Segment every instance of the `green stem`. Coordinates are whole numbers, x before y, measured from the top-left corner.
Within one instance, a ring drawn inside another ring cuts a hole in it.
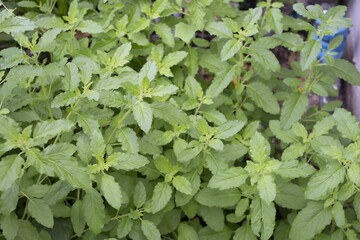
[[[132,106],[122,117],[119,121],[118,124],[122,123],[125,119],[131,112],[132,110]],[[118,129],[118,127],[115,127],[113,131],[111,133],[109,137],[106,142],[106,145],[108,145],[111,140],[112,136],[115,134]]]

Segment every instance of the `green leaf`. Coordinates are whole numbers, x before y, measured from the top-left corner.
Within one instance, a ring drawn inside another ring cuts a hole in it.
[[[268,158],[270,154],[270,145],[268,141],[263,137],[261,133],[257,132],[251,137],[250,142],[250,153],[251,159],[257,162],[261,163],[268,159]]]
[[[4,138],[10,140],[14,140],[18,138],[20,134],[20,132],[19,134],[20,129],[15,121],[12,119],[2,115],[0,115],[0,133],[3,137]]]
[[[135,154],[116,152],[115,152],[108,157],[106,161],[107,163],[117,169],[120,169],[128,171],[142,167],[149,163],[149,160],[145,157],[141,155]]]
[[[281,158],[283,161],[287,161],[299,158],[300,157],[302,157],[306,149],[306,147],[301,143],[296,143],[289,146],[289,147],[284,150],[282,155]]]
[[[134,106],[133,111],[134,117],[140,127],[144,132],[148,133],[151,127],[152,123],[152,109],[150,105],[148,103],[144,102],[139,102]]]
[[[248,209],[249,205],[249,200],[248,198],[244,198],[240,200],[237,205],[235,209],[235,215],[239,217],[243,216],[247,209]]]
[[[151,90],[151,95],[157,97],[162,97],[166,95],[171,95],[175,93],[178,89],[178,87],[174,85],[170,84],[168,84],[164,85],[157,86]]]
[[[120,209],[120,208],[122,201],[122,195],[121,190],[119,185],[112,176],[107,174],[103,174],[101,179],[100,188],[105,198],[110,205],[116,209]]]
[[[157,66],[155,61],[153,60],[148,60],[143,66],[140,71],[139,76],[140,84],[143,81],[144,77],[147,77],[150,82],[154,80],[157,72]]]
[[[276,187],[273,176],[268,175],[265,175],[261,176],[257,184],[257,187],[259,191],[260,198],[264,201],[269,203],[273,201],[275,199],[276,193]]]
[[[144,184],[142,182],[138,182],[135,187],[133,199],[134,205],[138,208],[142,207],[144,204],[146,200],[146,190]]]
[[[192,26],[194,25],[189,25],[181,22],[175,25],[175,37],[178,37],[186,43],[189,44],[189,43],[194,36],[194,35],[196,31],[196,27]]]
[[[216,74],[214,79],[213,79],[211,84],[208,89],[207,88],[206,95],[210,98],[214,98],[218,96],[230,83],[234,78],[235,76],[235,70],[233,67],[229,67],[225,69]]]
[[[21,32],[30,31],[34,29],[36,27],[34,22],[24,17],[16,16],[5,19],[1,19],[0,24],[0,31],[8,34],[16,32]]]
[[[280,66],[279,62],[273,53],[269,50],[262,47],[252,45],[248,50],[250,55],[251,55],[254,62],[259,64],[264,68],[273,72],[278,71],[280,70]]]
[[[85,220],[82,212],[81,205],[81,201],[79,200],[77,200],[72,206],[70,210],[70,219],[75,233],[79,236],[84,232],[85,226]]]
[[[153,193],[151,207],[152,213],[155,213],[159,211],[164,208],[170,199],[171,197],[172,191],[171,187],[168,183],[164,182],[159,182],[155,187]]]
[[[1,225],[1,229],[3,230],[2,234],[4,235],[7,240],[14,240],[17,235],[19,227],[18,219],[15,213],[10,213],[9,215],[5,215],[2,220]]]
[[[130,51],[132,47],[131,43],[128,42],[128,43],[123,44],[119,47],[116,50],[111,60],[111,66],[114,67],[120,67],[124,65],[128,62],[128,60],[127,58],[130,53]]]
[[[189,124],[189,119],[187,115],[177,107],[165,102],[155,102],[151,104],[151,108],[154,116],[163,120],[169,123],[184,124]]]
[[[185,194],[191,194],[192,192],[192,186],[190,182],[183,176],[175,176],[173,180],[172,179],[172,183],[176,190],[177,190]]]
[[[292,179],[302,177],[306,177],[310,175],[316,171],[314,167],[307,163],[296,161],[298,160],[289,160],[282,162],[281,167],[273,172],[279,175],[283,178],[288,178]]]
[[[167,25],[163,23],[157,23],[154,28],[155,32],[159,35],[164,43],[170,47],[174,47],[175,42],[174,39],[173,34],[171,30],[168,25]]]
[[[290,238],[296,240],[308,239],[312,239],[316,234],[321,232],[331,221],[332,217],[329,208],[324,208],[324,207],[322,202],[312,202],[314,201],[308,203],[306,207],[301,210],[297,215],[294,220],[290,232]],[[303,230],[306,229],[306,231]]]
[[[251,227],[255,235],[260,236],[259,234],[261,231],[261,239],[268,239],[272,236],[275,225],[275,220],[276,210],[273,203],[271,202],[267,202],[262,200],[258,197],[255,197],[252,201],[251,206],[250,204],[251,223]]]
[[[220,125],[217,129],[215,133],[215,137],[219,139],[225,139],[230,137],[234,135],[242,129],[245,124],[245,122],[241,122],[241,121],[236,120],[234,121],[228,121]]]
[[[332,117],[328,117],[324,118],[320,121],[319,121],[314,125],[313,130],[312,132],[314,137],[315,137],[327,134],[329,131],[330,130],[334,127],[335,123],[334,118]]]
[[[253,232],[250,225],[246,223],[245,223],[235,231],[235,234],[233,240],[255,240],[257,239],[255,234]]]
[[[117,135],[117,140],[122,144],[121,146],[122,150],[129,153],[136,154],[139,152],[139,143],[136,134],[133,129],[129,128],[122,128],[118,130]]]
[[[329,66],[331,67],[327,68],[329,70],[335,75],[343,79],[351,84],[358,85],[360,85],[360,74],[359,72],[354,65],[347,61],[343,59],[335,59],[334,63]]]
[[[294,209],[299,210],[305,207],[305,202],[306,204],[304,193],[305,189],[295,184],[290,183],[286,182],[284,182],[280,184],[277,184],[277,191],[275,199],[276,204],[282,207],[290,209]]]
[[[205,28],[210,34],[215,35],[221,38],[232,38],[233,34],[231,30],[227,27],[225,23],[221,22],[210,22]]]
[[[256,103],[256,105],[263,109],[265,111],[271,114],[278,114],[280,111],[279,105],[270,88],[264,84],[260,82],[251,82],[247,87],[247,93],[252,100]]]
[[[124,217],[120,219],[117,229],[117,235],[119,238],[123,238],[127,236],[131,230],[133,225],[133,222],[129,216],[124,216]]]
[[[283,142],[286,143],[295,143],[299,142],[299,141],[295,135],[291,131],[287,131],[282,128],[279,120],[271,120],[269,123],[269,125],[270,129],[275,136]]]
[[[305,195],[307,199],[320,200],[325,198],[328,193],[344,181],[345,171],[344,167],[337,163],[333,163],[335,164],[330,164],[325,167],[327,168],[322,169],[314,174],[310,179],[308,183],[306,188]]]
[[[289,98],[285,100],[283,105],[280,117],[280,122],[282,127],[286,130],[290,128],[294,122],[295,122],[299,121],[306,110],[306,109],[308,105],[308,99],[306,95],[298,93],[299,94],[291,94]]]
[[[220,208],[230,207],[234,206],[240,199],[241,195],[239,190],[234,188],[232,189],[222,190],[207,188],[203,188],[203,189],[199,191],[197,195],[195,197],[196,201],[203,205],[211,207],[222,207]]]
[[[351,113],[344,109],[339,109],[335,109],[333,116],[336,122],[336,126],[342,137],[350,139],[354,141],[356,141],[360,135],[360,129],[359,124],[355,116],[352,116]]]
[[[344,39],[344,35],[339,35],[337,36],[331,40],[328,46],[328,49],[326,50],[330,51],[334,50],[342,43]]]
[[[141,223],[141,227],[142,231],[148,240],[161,240],[161,236],[159,231],[157,227],[156,227],[154,223],[148,220],[142,220]]]
[[[88,192],[87,192],[83,200],[83,204],[82,205],[83,209],[83,214],[88,225],[90,230],[94,233],[96,234],[100,233],[105,223],[105,207],[104,207],[102,198],[99,192],[98,192],[94,189],[92,189]]]
[[[231,236],[232,236],[233,232],[231,229],[226,226],[225,226],[223,230],[218,232],[213,230],[209,227],[202,228],[198,233],[199,239],[200,240],[216,240],[220,239],[225,240],[230,240]]]
[[[347,172],[349,178],[352,182],[358,186],[360,186],[360,167],[358,163],[356,162],[354,162],[350,164],[348,169]]]
[[[248,174],[243,168],[239,167],[233,167],[226,170],[219,171],[210,179],[208,187],[213,188],[217,188],[221,190],[222,190],[239,187],[240,185],[244,184],[246,179],[248,178]]]
[[[224,216],[223,212],[221,208],[216,208],[212,207],[212,208],[204,206],[200,206],[198,212],[199,210],[199,214],[203,219],[207,225],[208,226],[215,231],[217,231],[218,232],[223,230],[225,225],[224,222]]]
[[[345,213],[343,207],[343,206],[340,202],[336,202],[333,206],[331,210],[331,212],[336,224],[339,228],[343,228],[345,226],[346,222]]]
[[[293,9],[300,15],[309,19],[316,19],[319,17],[306,10],[303,3],[297,3],[293,5]]]
[[[49,140],[59,134],[63,132],[69,132],[74,125],[73,121],[68,120],[64,120],[60,119],[62,120],[51,120],[40,122],[35,126],[33,134],[34,141],[38,144],[46,143]]]
[[[88,33],[93,34],[100,33],[104,31],[101,26],[101,25],[96,22],[95,22],[91,20],[83,20],[78,24],[80,25],[77,25],[76,29],[84,33]]]
[[[161,66],[160,64],[159,70],[160,74],[164,75],[168,77],[172,77],[173,75],[170,70],[170,66],[171,67],[177,64],[183,60],[188,54],[187,52],[183,51],[178,51],[170,53],[169,54],[165,56],[165,57],[162,61]]]
[[[104,139],[101,133],[102,132],[95,130],[91,137],[91,139],[90,146],[92,154],[99,162],[103,160],[103,157],[105,153],[105,144]]]
[[[52,108],[58,108],[64,106],[69,106],[70,104],[74,104],[78,98],[77,94],[74,92],[64,92],[59,94],[52,100],[51,105]]]
[[[179,224],[178,231],[178,240],[198,240],[198,236],[197,233],[193,227],[184,222],[183,222]]]
[[[283,17],[283,15],[279,8],[271,8],[266,11],[266,16],[265,16],[268,21],[270,27],[274,30],[276,34],[281,34],[283,29],[282,21]]]
[[[229,39],[222,48],[220,55],[221,57],[221,61],[225,61],[231,58],[237,53],[238,53],[240,49],[242,46],[242,42],[239,40],[233,39]]]
[[[305,43],[300,53],[300,64],[303,71],[304,71],[309,68],[312,63],[316,60],[321,50],[321,42],[316,40],[310,40],[306,42]]]
[[[65,68],[64,70],[65,74],[65,78],[63,80],[63,87],[65,91],[74,92],[76,88],[78,88],[80,81],[80,77],[78,68],[74,63],[70,62],[68,63],[67,63]]]
[[[44,226],[48,228],[52,228],[54,224],[53,214],[50,208],[45,202],[44,200],[40,199],[31,198],[30,200],[29,198],[28,210],[30,215],[35,218],[35,220]]]
[[[0,191],[4,191],[10,188],[14,183],[20,176],[21,172],[21,168],[24,163],[24,162],[23,158],[19,155],[8,155],[10,156],[3,157],[1,158],[0,167],[0,174],[1,172],[0,179]]]

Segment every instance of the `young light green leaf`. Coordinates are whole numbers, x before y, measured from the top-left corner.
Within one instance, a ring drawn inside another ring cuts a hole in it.
[[[253,160],[257,162],[261,163],[268,159],[268,158],[270,154],[270,145],[268,141],[258,132],[257,132],[251,137],[250,142],[250,155],[252,159]]]
[[[261,176],[258,182],[257,187],[259,191],[260,198],[264,201],[269,203],[273,201],[275,199],[276,193],[276,186],[274,180],[274,178],[270,175],[264,175],[262,176]]]
[[[189,25],[182,22],[181,22],[175,25],[175,37],[179,37],[182,40],[188,44],[189,44],[190,40],[193,38],[196,31],[196,27],[192,26],[194,25]]]
[[[92,134],[90,144],[92,154],[98,161],[102,161],[105,153],[105,144],[104,139],[100,131],[97,130]]]
[[[140,127],[144,132],[148,133],[151,127],[152,123],[152,109],[148,103],[144,102],[139,102],[134,106],[133,111],[134,117]]]
[[[176,190],[185,194],[191,194],[193,189],[191,183],[183,176],[178,175],[177,177],[176,175],[172,181],[172,183]]]
[[[231,39],[227,41],[223,47],[220,54],[221,58],[221,61],[225,61],[231,58],[239,51],[242,46],[242,42],[239,40],[233,39]]]

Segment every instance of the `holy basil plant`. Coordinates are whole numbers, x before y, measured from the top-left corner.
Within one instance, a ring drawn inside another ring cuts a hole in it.
[[[334,51],[343,40],[342,35],[333,39],[327,49],[322,49],[321,39],[351,26],[350,19],[344,18],[346,6],[336,6],[325,13],[319,5],[308,6],[298,3],[292,6],[299,18],[281,14],[282,3],[269,0],[258,3],[257,7],[241,12],[225,0],[139,0],[37,1],[5,1],[0,14],[1,48],[0,57],[0,239],[14,240],[119,239],[147,240],[174,239],[184,240],[321,239],[360,239],[360,130],[358,121],[335,100],[319,109],[316,105],[309,107],[308,95],[337,96],[337,91],[333,87],[336,77],[360,86],[360,75],[353,65],[346,60],[333,58]],[[274,52],[275,48],[301,60],[280,64]],[[318,19],[322,23],[316,28],[310,23]],[[324,61],[316,57],[324,50]]]

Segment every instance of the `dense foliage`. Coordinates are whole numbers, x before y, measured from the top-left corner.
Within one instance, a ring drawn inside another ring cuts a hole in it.
[[[333,59],[333,51],[343,40],[341,35],[332,40],[325,54],[326,64],[317,59],[321,46],[321,39],[351,25],[350,19],[343,18],[347,7],[337,6],[324,13],[319,5],[305,7],[299,2],[292,7],[302,17],[297,19],[281,14],[282,3],[269,0],[248,11],[239,11],[225,0],[158,0],[153,3],[148,0],[118,0],[48,1],[11,1],[3,6],[0,16],[1,39],[8,45],[0,51],[0,215],[1,239],[13,240],[86,239],[176,239],[185,240],[270,239],[358,239],[360,235],[360,145],[360,129],[357,120],[335,100],[319,109],[316,105],[308,109],[308,94],[325,96],[338,94],[332,87],[336,77],[360,86],[360,75],[352,64],[342,59]],[[300,62],[294,61],[287,67],[281,66],[272,49],[278,48],[300,53]],[[321,19],[321,24],[316,29],[308,21]]]

